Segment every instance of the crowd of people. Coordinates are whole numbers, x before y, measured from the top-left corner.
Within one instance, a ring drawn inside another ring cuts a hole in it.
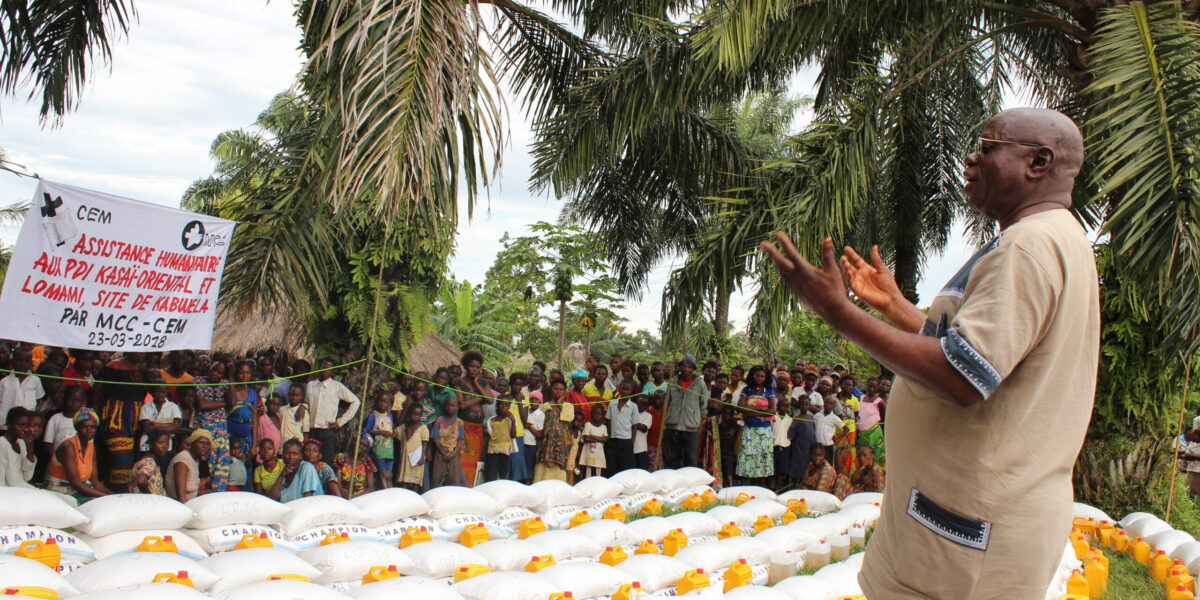
[[[162,494],[184,501],[215,491],[252,491],[285,502],[312,495],[353,496],[394,485],[420,491],[443,485],[469,485],[503,478],[530,483],[553,478],[569,482],[630,469],[702,467],[723,485],[745,484],[821,490],[841,497],[860,491],[882,492],[884,484],[884,420],[891,381],[885,378],[860,379],[840,364],[779,363],[725,368],[715,359],[698,366],[693,357],[642,365],[618,356],[589,356],[581,367],[567,373],[538,362],[523,373],[488,367],[482,354],[468,350],[459,363],[428,372],[402,373],[375,390],[364,408],[358,396],[335,377],[336,361],[322,358],[316,366],[269,351],[245,358],[186,351],[123,354],[0,343],[0,427],[0,485],[42,487],[84,500],[118,492]]]

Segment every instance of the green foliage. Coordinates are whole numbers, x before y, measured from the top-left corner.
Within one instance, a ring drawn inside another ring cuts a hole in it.
[[[434,323],[439,336],[463,350],[473,350],[481,352],[490,360],[502,364],[507,363],[513,356],[513,339],[519,332],[518,325],[507,319],[513,309],[507,301],[486,296],[481,289],[474,287],[467,281],[457,282],[451,281],[443,285],[440,299],[435,310]]]
[[[1146,565],[1140,563],[1132,559],[1128,554],[1111,550],[1106,548],[1104,552],[1109,561],[1109,576],[1106,597],[1117,599],[1144,599],[1161,598],[1164,594],[1163,586],[1152,578]]]

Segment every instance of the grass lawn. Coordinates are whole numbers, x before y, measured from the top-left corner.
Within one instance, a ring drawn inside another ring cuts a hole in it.
[[[1105,554],[1110,560],[1110,573],[1108,589],[1105,598],[1116,600],[1160,600],[1165,598],[1165,589],[1163,585],[1153,580],[1150,575],[1147,567],[1135,561],[1126,554],[1105,548]]]

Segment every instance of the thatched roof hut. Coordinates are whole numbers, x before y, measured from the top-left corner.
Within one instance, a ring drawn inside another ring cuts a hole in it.
[[[462,355],[461,351],[445,340],[434,334],[430,333],[409,350],[408,355],[409,371],[415,373],[424,371],[432,375],[438,368],[459,363]]]
[[[272,347],[285,352],[294,357],[313,357],[314,349],[307,339],[302,323],[279,311],[262,314],[254,311],[238,316],[228,311],[219,311],[212,339],[212,351],[229,353],[238,356]],[[437,368],[459,363],[462,352],[452,345],[433,333],[427,335],[410,349],[408,356],[409,372],[425,371],[432,374]]]

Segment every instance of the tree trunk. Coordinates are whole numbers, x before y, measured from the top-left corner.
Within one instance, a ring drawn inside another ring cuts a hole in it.
[[[565,338],[566,300],[560,300],[558,331],[558,340],[556,361],[559,369],[564,369],[563,361]]]
[[[724,336],[729,324],[729,309],[731,298],[731,293],[718,293],[714,309],[712,322],[716,336]]]
[[[894,276],[899,287],[905,298],[916,305],[919,299],[917,292],[919,261],[918,245],[920,244],[919,233],[908,233],[902,232],[897,235],[895,241],[894,270]]]

